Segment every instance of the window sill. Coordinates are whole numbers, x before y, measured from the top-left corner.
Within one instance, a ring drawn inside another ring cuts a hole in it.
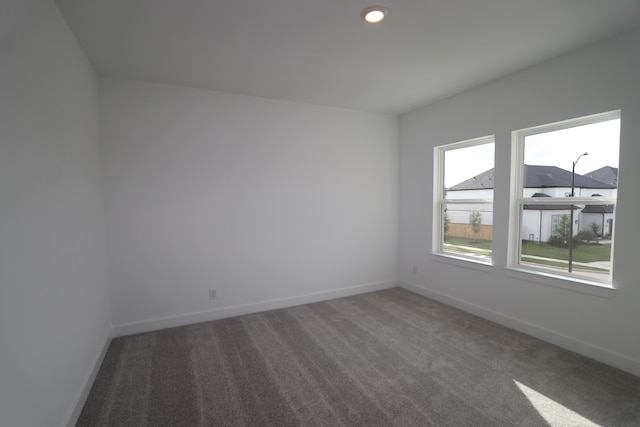
[[[493,266],[490,261],[461,256],[457,256],[453,254],[446,253],[440,252],[431,254],[434,261],[440,262],[466,268],[472,269],[489,273],[493,271]]]
[[[506,276],[513,278],[544,285],[561,288],[567,290],[584,293],[601,297],[612,298],[615,294],[616,289],[613,286],[602,283],[589,281],[584,279],[570,279],[566,277],[544,272],[518,267],[504,267],[504,271]]]

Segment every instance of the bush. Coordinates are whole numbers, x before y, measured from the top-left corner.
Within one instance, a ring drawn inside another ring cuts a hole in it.
[[[563,237],[558,235],[554,235],[549,238],[548,243],[550,245],[556,247],[562,248],[566,248],[568,247],[568,243]]]
[[[580,244],[586,242],[595,240],[595,237],[591,231],[584,231],[573,237],[573,247],[576,248]],[[570,243],[561,236],[556,235],[550,237],[547,243],[552,246],[560,248],[568,248]]]
[[[597,236],[592,230],[586,230],[584,231],[580,231],[576,237],[576,240],[582,242],[588,242],[595,241]]]

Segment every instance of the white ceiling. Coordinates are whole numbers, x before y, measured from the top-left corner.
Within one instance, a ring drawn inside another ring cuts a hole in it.
[[[264,97],[396,114],[400,114],[640,25],[640,1],[635,0],[55,0],[99,74]],[[388,18],[380,24],[366,24],[360,17],[361,9],[379,3],[389,10]]]

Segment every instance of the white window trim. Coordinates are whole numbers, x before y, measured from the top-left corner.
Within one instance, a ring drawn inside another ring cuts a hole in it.
[[[512,132],[510,191],[510,211],[509,218],[507,264],[504,270],[508,276],[544,284],[601,296],[611,296],[611,291],[615,290],[612,272],[607,280],[599,280],[583,276],[526,265],[520,263],[521,252],[520,238],[521,240],[522,204],[550,204],[567,205],[567,198],[523,198],[524,141],[527,136],[612,120],[621,118],[620,110],[610,112],[533,127]],[[588,204],[596,205],[617,204],[617,198],[601,197],[573,197],[570,202],[575,205]],[[613,254],[614,243],[612,239],[611,265],[613,269]]]
[[[433,199],[432,243],[432,253],[435,257],[434,259],[452,263],[458,265],[465,264],[473,268],[477,268],[484,271],[493,266],[493,253],[490,259],[474,257],[475,256],[443,251],[443,244],[444,230],[443,211],[445,202],[444,193],[444,175],[442,172],[445,166],[445,152],[452,150],[493,143],[495,148],[495,134],[482,137],[435,147],[433,158],[434,160]],[[485,204],[490,203],[493,207],[493,199],[488,199],[454,199],[446,200],[446,204],[467,204],[472,203]]]

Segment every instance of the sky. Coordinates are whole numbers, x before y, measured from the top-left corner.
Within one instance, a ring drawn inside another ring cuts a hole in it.
[[[618,167],[619,157],[619,134],[620,120],[616,119],[603,122],[550,132],[527,136],[525,140],[525,164],[534,165],[552,165],[571,171],[573,162],[583,153],[588,151],[589,155],[580,157],[575,170],[577,174],[584,174],[605,166]],[[445,187],[450,187],[494,167],[494,144],[483,145],[456,150],[447,151],[445,155]]]
[[[474,176],[494,167],[494,145],[496,144],[491,143],[464,148],[445,152],[445,188],[449,188]]]

